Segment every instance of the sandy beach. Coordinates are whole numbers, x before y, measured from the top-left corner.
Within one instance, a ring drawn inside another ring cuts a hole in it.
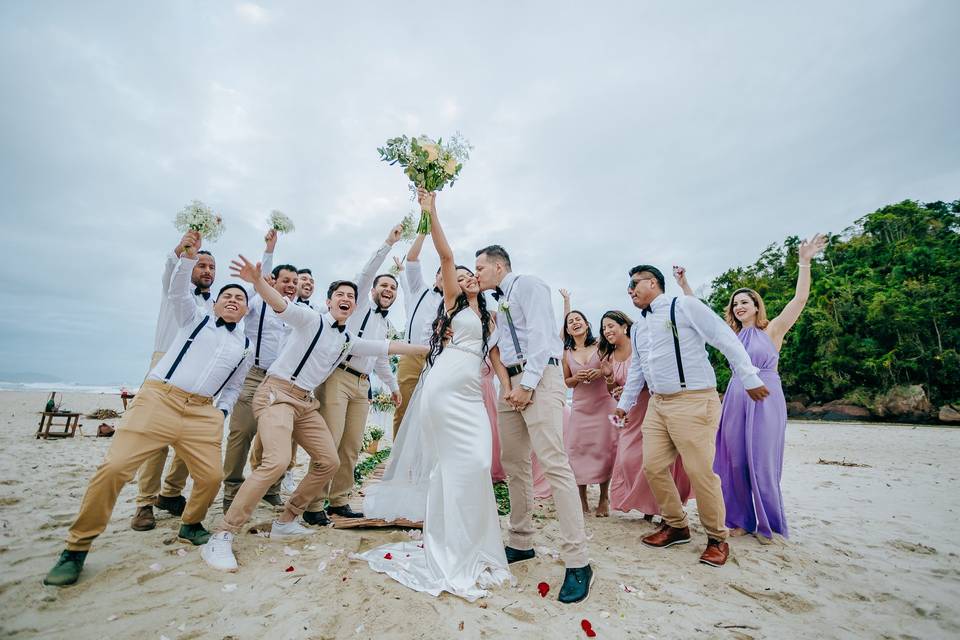
[[[177,519],[160,514],[157,529],[142,534],[128,529],[136,491],[132,483],[124,489],[107,532],[96,541],[78,585],[63,589],[42,586],[41,579],[55,560],[89,478],[111,441],[92,437],[100,421],[84,418],[84,438],[44,441],[33,438],[45,394],[38,392],[0,392],[4,428],[0,436],[0,567],[0,636],[7,638],[139,638],[181,640],[196,638],[584,638],[580,620],[588,619],[599,638],[944,638],[960,636],[960,541],[957,537],[960,429],[790,422],[783,484],[792,537],[762,544],[753,537],[732,539],[732,560],[721,570],[696,563],[706,538],[694,515],[692,522],[695,544],[660,551],[644,548],[638,539],[655,527],[632,514],[588,519],[591,557],[598,577],[589,600],[569,607],[555,601],[564,567],[550,554],[556,547],[557,524],[549,500],[539,507],[539,558],[515,567],[516,587],[499,589],[473,605],[450,595],[434,598],[409,590],[348,557],[350,553],[409,535],[401,530],[323,530],[311,538],[285,544],[247,533],[235,545],[242,570],[236,574],[216,573],[202,563],[197,549],[176,541]],[[122,408],[115,395],[66,394],[62,406],[85,412],[98,408]],[[250,524],[268,523],[272,512],[260,506]],[[207,517],[208,528],[221,517],[219,499]],[[547,598],[540,598],[536,585],[543,580],[551,586]],[[868,465],[853,467],[819,463],[820,459]]]

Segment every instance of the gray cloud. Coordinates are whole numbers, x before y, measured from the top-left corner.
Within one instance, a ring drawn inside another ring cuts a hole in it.
[[[353,274],[394,223],[411,208],[401,173],[377,161],[375,148],[391,135],[462,131],[477,147],[461,181],[438,199],[461,262],[478,246],[498,241],[511,249],[516,266],[574,291],[574,303],[596,320],[605,308],[629,306],[623,287],[629,265],[686,263],[696,287],[730,266],[752,261],[766,245],[789,235],[843,229],[868,210],[899,199],[954,199],[960,179],[960,130],[956,126],[959,5],[939,2],[864,2],[753,6],[738,12],[712,3],[575,5],[542,2],[486,4],[481,8],[383,3],[341,8],[308,3],[204,5],[182,2],[162,5],[5,3],[0,9],[0,72],[7,100],[0,102],[2,212],[7,245],[1,281],[8,308],[0,321],[2,369],[40,371],[83,382],[139,382],[150,354],[163,255],[177,240],[172,217],[191,198],[203,199],[226,217],[228,232],[213,248],[224,283],[230,256],[259,253],[266,213],[277,207],[296,220],[298,231],[282,239],[277,258],[316,269],[319,282]]]

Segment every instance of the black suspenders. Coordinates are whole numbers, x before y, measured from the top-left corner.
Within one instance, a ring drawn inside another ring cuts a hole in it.
[[[173,364],[167,373],[164,378],[164,382],[168,382],[173,375],[180,364],[184,356],[201,330],[210,321],[210,316],[206,315],[203,319],[193,331],[182,347]]]
[[[249,347],[250,343],[249,337],[245,337],[244,355],[243,353],[240,360],[213,395],[213,396],[217,396],[221,392],[228,382],[236,372],[243,362],[246,357],[246,351]]]
[[[680,385],[681,389],[685,389],[686,385],[682,362],[675,311],[677,300],[675,296],[671,302],[670,315],[670,320],[674,346],[676,360]]]
[[[372,312],[372,308],[367,311],[356,338],[362,338],[368,321],[371,316]],[[348,362],[353,358],[352,354],[348,355],[344,362]]]
[[[209,314],[202,320],[192,332],[185,342],[173,364],[164,377],[164,382],[169,383],[169,381],[179,366],[183,358],[199,333],[210,320]],[[246,350],[249,346],[250,342],[249,338],[245,338],[244,354],[240,360],[213,395],[214,396],[218,395],[223,389],[227,383],[243,362],[246,356]]]
[[[324,318],[321,316],[320,321],[320,325],[306,352],[293,373],[291,377],[291,382],[295,381],[312,353],[322,333],[325,322]]]
[[[264,320],[266,313],[267,303],[264,301],[261,308],[256,342],[255,353],[255,366],[259,367],[259,358],[261,346],[261,343]]]
[[[413,323],[416,316],[418,310],[426,296],[430,291],[429,287],[423,293],[415,306],[413,313],[411,314],[410,321],[407,333],[407,341],[409,345],[412,339],[412,335]]]

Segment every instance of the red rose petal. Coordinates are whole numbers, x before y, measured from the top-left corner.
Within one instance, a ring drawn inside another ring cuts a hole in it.
[[[581,626],[586,635],[591,638],[596,637],[596,632],[592,628],[590,621],[584,618],[581,622]]]
[[[550,589],[549,584],[545,582],[540,582],[537,586],[538,591],[541,597],[545,597]]]
[[[392,560],[393,557],[391,553],[390,554],[389,552],[384,555],[384,559],[391,560]]]
[[[288,566],[285,570],[285,572],[292,572],[295,570],[293,566]]]

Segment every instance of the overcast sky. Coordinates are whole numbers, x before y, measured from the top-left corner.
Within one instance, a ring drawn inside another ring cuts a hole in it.
[[[228,231],[211,249],[218,259],[217,287],[228,280],[227,261],[238,252],[259,255],[268,210],[279,208],[296,221],[298,231],[281,239],[276,259],[313,268],[320,283],[352,275],[411,205],[401,170],[379,162],[375,148],[395,134],[465,135],[476,147],[458,183],[437,200],[459,260],[472,263],[474,249],[496,241],[510,249],[516,271],[540,274],[556,288],[567,287],[595,323],[606,308],[629,308],[625,273],[635,263],[687,264],[695,288],[731,266],[751,263],[768,244],[792,235],[841,230],[867,212],[899,199],[952,200],[960,196],[960,2],[926,2],[680,3],[503,2],[467,9],[435,3],[152,3],[8,2],[0,3],[0,80],[3,86],[0,179],[4,239],[2,285],[6,306],[0,327],[0,373],[34,371],[81,383],[140,383],[151,355],[164,255],[180,238],[171,221],[182,206],[197,197],[223,214]],[[424,266],[435,270],[437,259],[428,246]]]

